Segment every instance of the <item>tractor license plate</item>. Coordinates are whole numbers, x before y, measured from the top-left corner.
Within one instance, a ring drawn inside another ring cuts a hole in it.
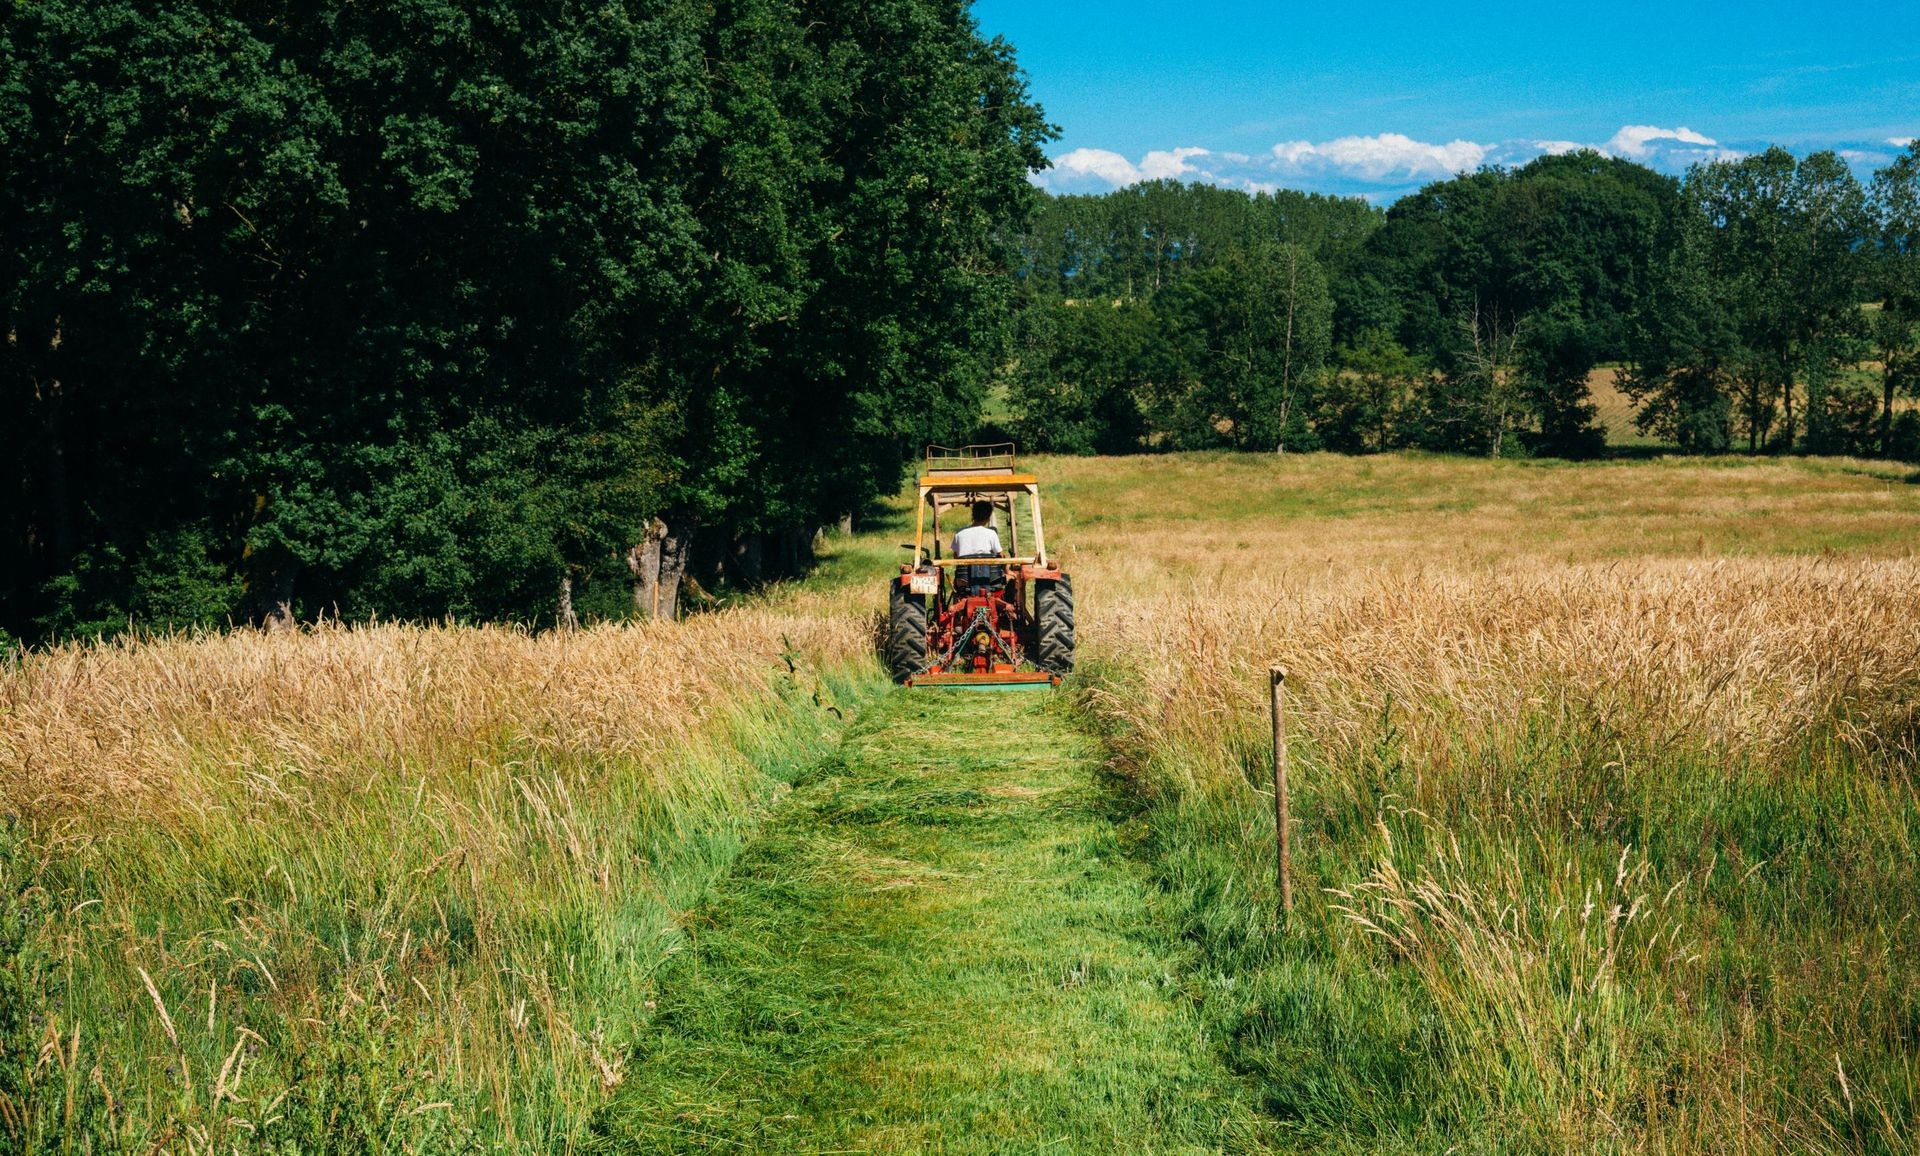
[[[909,584],[910,595],[937,595],[939,587],[939,578],[937,574],[911,574]]]

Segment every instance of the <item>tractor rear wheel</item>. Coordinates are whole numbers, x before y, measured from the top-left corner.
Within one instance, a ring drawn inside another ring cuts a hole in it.
[[[888,630],[884,657],[894,682],[904,682],[909,678],[924,671],[928,655],[928,632],[927,609],[923,598],[909,594],[903,584],[897,580],[891,584]]]
[[[1041,580],[1036,583],[1035,614],[1037,625],[1036,666],[1045,672],[1062,675],[1070,673],[1074,666],[1075,626],[1073,599],[1070,579],[1064,576],[1058,579]]]

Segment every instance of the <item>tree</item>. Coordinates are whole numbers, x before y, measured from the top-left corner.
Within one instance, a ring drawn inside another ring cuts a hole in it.
[[[1384,214],[1362,200],[1283,190],[1253,194],[1206,185],[1164,180],[1143,183],[1100,196],[1076,195],[1043,198],[1029,228],[1020,235],[1020,275],[1029,292],[1042,299],[1114,299],[1150,301],[1157,292],[1235,252],[1268,242],[1300,245],[1328,272],[1343,270],[1360,259],[1366,239],[1379,227]]]
[[[1526,320],[1493,307],[1484,308],[1477,300],[1458,319],[1463,343],[1446,375],[1423,391],[1421,445],[1430,449],[1501,457],[1514,447],[1509,439],[1516,427],[1526,397],[1518,367]]]
[[[1156,310],[1164,319],[1175,366],[1169,379],[1160,382],[1150,406],[1157,426],[1170,432],[1178,446],[1226,445],[1244,449],[1314,448],[1306,417],[1308,394],[1318,383],[1331,346],[1332,305],[1323,273],[1310,256],[1292,244],[1265,244],[1251,250],[1230,252],[1216,265],[1189,276],[1156,298]]]
[[[1424,445],[1485,451],[1497,442],[1507,450],[1505,433],[1480,431],[1481,418],[1494,412],[1536,452],[1581,456],[1597,452],[1604,442],[1588,397],[1587,375],[1602,359],[1624,357],[1632,318],[1654,286],[1660,231],[1679,208],[1675,182],[1629,162],[1583,152],[1543,158],[1515,170],[1489,169],[1431,185],[1391,208],[1386,225],[1368,241],[1368,272],[1394,299],[1398,338],[1406,348],[1444,370],[1439,390],[1429,390]],[[1488,351],[1516,336],[1510,365],[1490,377],[1485,363]]]
[[[1353,345],[1341,347],[1334,356],[1335,370],[1327,376],[1313,424],[1326,449],[1347,453],[1371,453],[1394,449],[1406,443],[1414,394],[1427,375],[1423,367],[1395,341],[1387,328],[1378,326],[1363,330]]]
[[[1870,242],[1870,217],[1865,193],[1846,162],[1832,152],[1822,151],[1803,158],[1796,169],[1793,196],[1796,231],[1803,246],[1797,277],[1804,288],[1792,333],[1800,372],[1807,384],[1807,432],[1813,452],[1867,452],[1870,421],[1861,418],[1866,398],[1845,396],[1858,390],[1835,392],[1839,369],[1856,361],[1867,334],[1860,307],[1864,269],[1862,259]],[[1791,377],[1782,392],[1788,445],[1794,434]]]
[[[1039,451],[1081,454],[1136,452],[1143,447],[1146,431],[1141,400],[1150,390],[1162,344],[1157,319],[1149,306],[1121,301],[1086,300],[1068,304],[1034,304],[1023,315],[1024,328],[1010,399],[1015,415],[1014,432],[1021,446]]]
[[[729,8],[738,27],[722,34],[720,58],[743,60],[739,76],[727,77],[697,194],[706,231],[743,242],[719,247],[703,276],[700,308],[676,357],[687,385],[683,407],[689,414],[665,521],[707,527],[707,556],[736,560],[732,576],[746,582],[796,571],[815,532],[898,485],[903,463],[927,441],[962,441],[975,425],[1012,320],[1012,240],[1038,195],[1025,176],[1045,163],[1041,148],[1052,132],[1029,99],[1009,45],[981,38],[966,6],[956,0],[909,0],[864,5],[848,1],[808,7],[804,19],[785,4]]]
[[[1687,178],[1684,195],[1708,226],[1699,250],[1709,276],[1721,284],[1734,342],[1726,357],[1750,451],[1772,443],[1776,419],[1780,419],[1779,445],[1790,449],[1797,433],[1792,399],[1798,381],[1822,378],[1860,325],[1858,256],[1865,233],[1865,202],[1861,189],[1844,162],[1831,152],[1815,153],[1800,162],[1778,147],[1752,157],[1697,166]]]
[[[1877,416],[1878,450],[1885,457],[1910,459],[1920,447],[1902,443],[1895,438],[1895,403],[1897,398],[1920,397],[1920,321],[1898,307],[1884,303],[1872,322],[1872,346],[1881,364],[1881,393]]]
[[[1896,160],[1876,173],[1871,186],[1870,208],[1877,233],[1876,287],[1881,297],[1881,308],[1873,322],[1873,345],[1882,363],[1882,389],[1880,423],[1880,451],[1890,457],[1898,453],[1894,438],[1896,396],[1920,396],[1920,142],[1912,142]]]
[[[1663,225],[1658,266],[1650,291],[1635,310],[1626,345],[1626,364],[1616,372],[1616,383],[1635,404],[1634,424],[1641,432],[1672,440],[1686,453],[1722,453],[1732,446],[1733,420],[1731,365],[1736,358],[1737,339],[1727,298],[1729,287],[1710,273],[1711,226],[1704,214],[1691,204]]]
[[[611,3],[414,0],[392,5],[191,0],[161,10],[129,0],[48,0],[15,8],[0,26],[0,205],[10,231],[0,262],[0,391],[11,491],[0,563],[0,629],[31,637],[119,628],[128,621],[262,620],[328,614],[552,620],[563,588],[577,613],[631,613],[634,549],[663,521],[652,581],[672,593],[693,555],[771,558],[774,572],[797,569],[815,528],[893,488],[916,441],[968,430],[1005,337],[1012,239],[1037,194],[1026,180],[1049,133],[1005,44],[982,38],[960,0],[796,6],[771,0],[617,0]]]
[[[1535,453],[1572,459],[1595,457],[1605,448],[1604,432],[1596,425],[1597,409],[1591,402],[1587,377],[1599,359],[1593,343],[1597,336],[1594,329],[1566,310],[1557,309],[1531,317],[1529,329],[1521,335],[1516,365],[1521,409],[1529,414],[1533,428],[1524,434],[1528,449]]]

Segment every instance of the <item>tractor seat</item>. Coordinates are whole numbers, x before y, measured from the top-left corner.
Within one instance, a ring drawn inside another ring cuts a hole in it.
[[[971,593],[989,593],[1005,588],[1005,564],[978,564],[955,567],[956,584]],[[991,557],[995,555],[961,555],[961,560],[972,557]]]

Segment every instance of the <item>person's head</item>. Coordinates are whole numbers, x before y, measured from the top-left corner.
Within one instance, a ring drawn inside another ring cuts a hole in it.
[[[994,505],[988,501],[976,501],[972,506],[972,517],[974,525],[983,526],[990,524],[994,513]]]

